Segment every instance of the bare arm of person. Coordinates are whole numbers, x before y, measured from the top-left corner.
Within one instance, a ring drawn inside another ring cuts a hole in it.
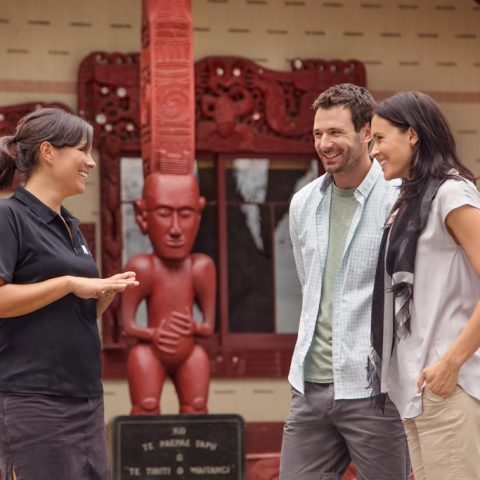
[[[425,382],[430,391],[441,397],[446,398],[455,391],[458,374],[461,367],[480,347],[480,300],[472,313],[468,322],[460,334],[454,341],[439,361],[429,366],[422,371],[417,383],[420,391]],[[480,278],[480,210],[469,205],[465,205],[450,212],[445,221],[448,230],[457,243],[462,246],[474,270]]]
[[[8,284],[0,278],[0,318],[15,317],[28,314],[48,305],[71,293],[83,299],[99,298],[108,292],[121,292],[130,287],[138,286],[134,272],[125,272],[105,279],[68,276],[63,276],[31,284]]]

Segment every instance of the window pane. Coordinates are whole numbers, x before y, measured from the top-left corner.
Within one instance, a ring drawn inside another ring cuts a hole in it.
[[[216,202],[217,198],[217,186],[215,162],[213,159],[201,158],[196,160],[194,164],[194,168],[195,174],[199,182],[201,195],[205,197],[208,202]]]
[[[250,204],[244,204],[239,206],[229,206],[227,210],[228,245],[228,257],[229,329],[231,333],[248,332],[274,332],[273,303],[273,286],[270,223],[269,207]]]
[[[121,175],[121,197],[122,219],[122,265],[125,265],[129,258],[139,253],[145,252],[152,253],[152,247],[149,238],[141,233],[135,220],[135,216],[133,206],[133,202],[142,197],[143,181],[144,183],[142,158],[122,158],[120,171]]]
[[[238,158],[225,161],[227,201],[234,201],[261,202],[267,201],[282,202],[289,202],[293,193],[318,176],[318,160],[304,160],[256,158]]]
[[[217,233],[217,187],[215,163],[213,159],[200,159],[195,162],[195,173],[198,179],[200,188],[200,194],[206,199],[207,203],[202,214],[202,219],[196,240],[192,250],[194,252],[204,253],[212,258],[217,265],[218,253],[217,242],[218,238]]]
[[[318,164],[316,160],[265,159],[239,158],[226,161],[225,166],[227,190],[228,220],[228,251],[230,332],[257,332],[296,333],[301,309],[301,291],[296,271],[288,226],[288,209],[292,194],[318,176]]]
[[[144,180],[143,173],[143,164],[141,158],[122,158],[120,164],[121,187],[120,191],[121,199],[121,211],[122,217],[121,221],[122,227],[122,268],[126,264],[129,259],[135,255],[144,252],[151,253],[153,250],[148,236],[142,234],[135,220],[133,202],[142,197],[142,192]],[[136,315],[136,322],[143,327],[147,326],[146,302],[142,301],[139,306]]]

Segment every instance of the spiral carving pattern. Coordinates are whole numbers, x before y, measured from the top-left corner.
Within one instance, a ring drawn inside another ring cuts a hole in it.
[[[189,100],[189,95],[186,89],[183,89],[176,86],[164,90],[161,95],[158,102],[159,108],[159,114],[163,117],[169,119],[174,119],[181,115],[188,108]]]

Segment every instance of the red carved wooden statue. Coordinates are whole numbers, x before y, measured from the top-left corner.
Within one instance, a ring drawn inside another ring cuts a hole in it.
[[[195,342],[195,337],[208,337],[213,333],[215,310],[215,268],[212,260],[206,255],[190,253],[198,228],[205,199],[200,197],[196,180],[192,175],[173,175],[153,173],[147,177],[144,188],[144,198],[137,201],[135,206],[137,222],[143,233],[149,234],[154,250],[152,254],[139,254],[131,258],[125,268],[135,271],[141,285],[123,297],[123,323],[126,333],[140,341],[129,351],[127,367],[132,404],[132,414],[159,414],[159,400],[166,376],[172,377],[179,399],[181,413],[206,413],[210,367],[208,355],[203,348]],[[135,323],[135,313],[139,304],[143,299],[147,299],[148,327],[141,327]],[[203,313],[203,323],[196,323],[192,314],[192,305],[196,298]]]
[[[159,402],[165,380],[168,375],[174,383],[179,400],[181,413],[206,413],[210,375],[210,362],[207,352],[195,342],[195,337],[209,337],[213,334],[215,315],[216,280],[214,262],[205,254],[190,254],[197,233],[205,200],[199,193],[197,181],[192,174],[194,153],[194,100],[191,5],[188,1],[170,0],[143,0],[143,16],[141,66],[141,130],[143,167],[145,179],[142,199],[135,201],[136,219],[141,231],[150,237],[154,253],[137,255],[130,259],[126,267],[136,272],[141,285],[135,293],[123,297],[122,313],[124,331],[139,342],[128,353],[127,368],[133,414],[160,414]],[[147,327],[140,327],[135,320],[136,310],[144,298],[147,302]],[[195,301],[203,314],[202,323],[197,323],[192,316]]]

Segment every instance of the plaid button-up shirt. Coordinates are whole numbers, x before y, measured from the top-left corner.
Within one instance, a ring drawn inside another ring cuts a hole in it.
[[[386,182],[378,162],[373,161],[370,171],[354,193],[358,204],[352,220],[335,283],[332,319],[332,353],[335,399],[352,399],[369,397],[370,393],[367,384],[366,364],[370,343],[371,303],[377,259],[385,221],[398,195],[398,182]],[[319,309],[323,275],[326,263],[329,234],[331,190],[331,176],[326,174],[307,185],[293,196],[290,207],[290,231],[297,270],[303,293],[303,297],[298,336],[289,373],[289,382],[298,392],[304,393],[304,361],[313,340]]]

